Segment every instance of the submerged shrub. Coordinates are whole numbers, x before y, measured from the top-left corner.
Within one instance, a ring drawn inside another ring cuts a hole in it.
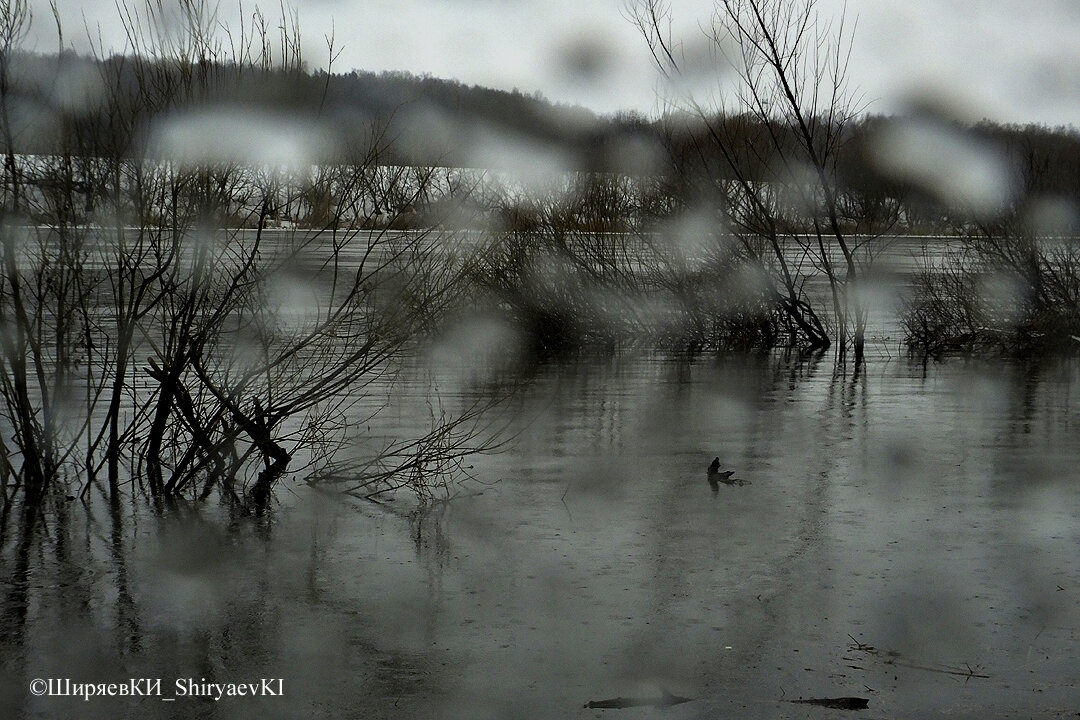
[[[932,260],[926,254],[914,278],[914,287],[904,305],[901,318],[907,343],[914,351],[933,356],[956,350],[980,350],[1012,355],[1076,351],[1080,344],[1080,257],[1076,248],[1064,241],[1037,239],[1023,234],[1003,237],[965,239],[960,249],[947,252],[938,260]]]

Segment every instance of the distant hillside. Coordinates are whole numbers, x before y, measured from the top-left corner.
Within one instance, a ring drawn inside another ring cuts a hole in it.
[[[342,157],[342,150],[380,139],[379,164],[529,169],[567,168],[576,170],[722,178],[727,171],[709,129],[701,118],[669,117],[653,122],[634,112],[602,117],[584,108],[553,103],[540,96],[467,85],[457,81],[397,72],[332,74],[221,64],[194,64],[116,56],[103,61],[69,55],[16,54],[8,58],[7,125],[0,142],[10,139],[17,154],[49,154],[61,149],[76,155],[144,155],[154,122],[169,113],[224,109],[237,121],[280,118],[306,120],[325,129],[332,142],[326,159]],[[1001,154],[1015,187],[1047,197],[1080,198],[1080,136],[1075,129],[985,124],[948,127],[948,132]],[[918,188],[881,174],[874,157],[875,138],[882,137],[896,118],[866,117],[850,122],[837,167],[842,185],[869,198],[902,197],[922,203]],[[749,115],[709,119],[732,144],[747,142],[762,130]],[[752,163],[743,170],[749,178],[760,172]]]
[[[372,121],[388,121],[393,135],[406,139],[405,146],[419,158],[440,158],[443,165],[498,165],[498,155],[490,152],[490,145],[506,147],[512,152],[559,152],[579,169],[606,170],[633,170],[634,159],[624,156],[627,143],[636,140],[652,143],[656,133],[644,117],[629,112],[606,118],[581,107],[552,103],[541,96],[468,85],[456,81],[396,72],[376,74],[356,71],[346,74],[311,79],[325,88],[325,99],[319,98],[325,112],[351,114],[358,113]]]
[[[104,147],[126,154],[138,154],[154,120],[167,113],[221,107],[230,111],[311,120],[331,129],[343,143],[375,133],[394,148],[386,161],[409,164],[494,167],[556,154],[578,169],[632,171],[620,150],[630,139],[651,139],[655,134],[643,117],[627,114],[603,118],[583,108],[554,104],[540,96],[466,85],[457,81],[397,72],[374,73],[355,71],[345,74],[286,72],[231,65],[182,65],[176,62],[115,56],[103,61],[73,56],[20,54],[10,59],[9,107],[15,107],[12,134],[18,153],[50,153],[74,127],[87,154]],[[60,123],[70,123],[64,133],[59,132]]]

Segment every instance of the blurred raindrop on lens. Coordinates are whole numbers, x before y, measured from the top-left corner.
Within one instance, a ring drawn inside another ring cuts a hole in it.
[[[103,97],[106,89],[100,69],[87,59],[66,55],[60,62],[58,71],[54,79],[49,79],[50,94],[55,105],[65,111],[77,114],[94,108]]]
[[[707,106],[713,103],[723,104],[728,92],[737,80],[735,68],[729,59],[728,52],[740,52],[723,37],[719,46],[710,38],[702,37],[700,29],[695,28],[678,43],[676,57],[677,71],[665,76],[661,94],[679,107],[688,102],[693,107]]]
[[[554,61],[564,81],[587,88],[603,83],[613,71],[616,60],[615,54],[603,39],[603,31],[598,28],[580,29],[563,38],[561,44],[556,50]]]
[[[692,271],[705,266],[708,262],[711,254],[715,251],[718,240],[715,230],[716,221],[708,207],[680,214],[665,229],[663,235],[676,257],[686,264],[687,269]]]
[[[873,140],[872,155],[881,171],[895,179],[911,183],[942,203],[956,210],[973,212],[980,217],[990,217],[1000,212],[1011,202],[1015,189],[1004,153],[989,143],[978,139],[954,125],[930,116],[911,116],[886,123]]]
[[[1034,200],[1028,210],[1026,220],[1031,232],[1037,236],[1046,237],[1066,237],[1075,236],[1080,230],[1080,210],[1075,199],[1060,197],[1039,197]]]
[[[525,346],[519,330],[503,318],[478,314],[463,318],[445,331],[442,337],[438,338],[428,350],[428,362],[432,368],[456,375],[460,385],[471,379],[484,380],[502,370],[510,368],[522,358]]]
[[[418,102],[401,110],[399,119],[400,133],[396,141],[403,157],[420,161],[425,158],[438,158],[445,157],[452,152],[460,152],[462,146],[468,147],[471,140],[471,129],[461,118],[457,118],[430,103]]]
[[[234,163],[295,169],[309,166],[325,155],[329,139],[318,124],[284,116],[254,107],[218,107],[178,113],[158,121],[151,135],[149,150],[151,155],[188,165]]]
[[[522,183],[525,187],[534,189],[562,185],[566,174],[573,166],[573,159],[568,152],[556,145],[518,133],[509,132],[490,127],[481,127],[477,131],[468,159],[470,165],[508,174],[511,183]]]
[[[319,319],[320,313],[317,288],[306,275],[296,271],[275,273],[267,282],[265,292],[268,308],[282,325],[282,329],[287,329],[300,333],[305,331],[307,325],[315,322]]]
[[[1022,283],[1014,275],[998,272],[993,272],[983,277],[978,285],[979,300],[990,312],[992,317],[998,320],[1001,328],[1011,328],[1017,325],[1022,319],[1028,299],[1027,293]]]

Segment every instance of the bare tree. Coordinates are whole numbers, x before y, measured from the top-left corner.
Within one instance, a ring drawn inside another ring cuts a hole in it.
[[[776,304],[793,329],[812,347],[827,347],[834,338],[842,356],[851,344],[857,363],[862,361],[865,340],[866,308],[857,286],[872,256],[863,240],[851,235],[844,222],[843,198],[837,175],[837,160],[846,137],[845,130],[858,106],[846,83],[852,31],[843,15],[831,21],[821,16],[815,0],[717,0],[705,36],[718,82],[708,101],[679,89],[690,87],[689,74],[701,75],[701,68],[687,68],[686,49],[673,38],[671,7],[663,0],[628,0],[628,13],[640,28],[658,68],[677,91],[669,101],[692,120],[679,129],[683,135],[681,163],[697,196],[719,200],[722,216],[740,244],[747,260],[775,287]],[[816,272],[826,277],[831,309],[828,322],[819,309],[822,302],[807,290],[807,279]]]

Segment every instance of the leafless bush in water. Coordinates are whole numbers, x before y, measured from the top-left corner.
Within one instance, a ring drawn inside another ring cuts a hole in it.
[[[856,363],[861,362],[865,344],[866,308],[858,289],[880,242],[878,235],[858,237],[850,231],[862,223],[846,216],[859,208],[848,203],[840,187],[837,162],[858,106],[846,82],[851,30],[844,17],[829,23],[818,12],[815,1],[765,2],[758,0],[719,0],[705,32],[704,48],[687,47],[672,36],[671,6],[661,0],[632,0],[626,4],[627,13],[640,28],[659,70],[669,80],[672,127],[669,132],[685,187],[684,196],[709,209],[715,223],[724,226],[737,239],[743,259],[769,287],[777,309],[800,342],[813,348],[827,347],[835,341],[841,357],[851,345]],[[817,272],[827,278],[829,299],[824,302],[806,291],[806,279]],[[710,86],[701,91],[694,87],[706,75]]]
[[[914,291],[907,300],[902,314],[907,340],[913,351],[934,357],[948,351],[976,349],[1012,355],[1023,355],[1075,351],[1080,343],[1080,253],[1075,244],[1070,221],[1040,222],[1039,209],[1075,192],[1075,179],[1059,176],[1070,161],[1052,157],[1062,150],[1071,150],[1077,142],[1075,131],[1059,131],[1057,148],[1040,147],[1049,133],[1039,128],[1010,128],[985,138],[988,127],[951,129],[956,145],[981,143],[984,154],[997,161],[997,173],[985,179],[982,191],[992,202],[969,191],[960,201],[941,205],[959,231],[951,241],[954,249],[934,260],[925,254],[918,270]],[[933,198],[935,188],[928,187],[923,192]]]
[[[294,15],[272,25],[260,14],[224,43],[209,4],[194,0],[179,4],[182,32],[160,16],[163,5],[120,6],[132,53],[96,61],[100,93],[83,108],[55,105],[49,118],[54,154],[30,153],[35,137],[17,120],[44,81],[17,77],[18,49],[32,18],[24,2],[4,3],[0,20],[0,105],[4,137],[0,262],[0,379],[2,475],[7,505],[21,489],[29,503],[39,502],[50,489],[84,493],[97,485],[115,498],[124,481],[138,482],[157,500],[178,495],[205,497],[217,487],[225,497],[264,506],[277,479],[299,468],[316,480],[341,469],[334,450],[352,441],[359,428],[348,421],[357,400],[397,371],[408,347],[455,299],[462,265],[434,246],[428,232],[396,232],[434,182],[434,169],[389,167],[384,157],[389,141],[377,126],[337,135],[315,115],[294,123],[264,118],[257,105],[239,110],[222,101],[267,83],[286,84],[304,66]],[[478,407],[433,416],[430,433],[394,444],[366,463],[379,469],[356,481],[373,492],[404,486],[423,496],[433,493],[462,456],[481,447]],[[61,48],[55,73],[79,61]],[[453,246],[453,234],[442,231],[440,247]]]
[[[987,350],[1008,355],[1022,355],[1075,350],[1080,342],[1080,252],[1068,238],[1036,238],[1029,229],[1005,223],[993,228],[980,226],[979,236],[956,239],[960,247],[934,261],[925,254],[915,277],[915,286],[903,305],[902,320],[907,341],[912,350],[928,357],[959,350]]]
[[[731,347],[770,347],[777,341],[775,300],[763,283],[750,272],[738,246],[729,242],[717,228],[689,214],[664,176],[575,173],[562,185],[529,188],[491,197],[495,217],[482,250],[473,256],[468,266],[470,283],[493,302],[523,331],[534,355],[545,357],[592,347],[658,346],[680,350]]]

